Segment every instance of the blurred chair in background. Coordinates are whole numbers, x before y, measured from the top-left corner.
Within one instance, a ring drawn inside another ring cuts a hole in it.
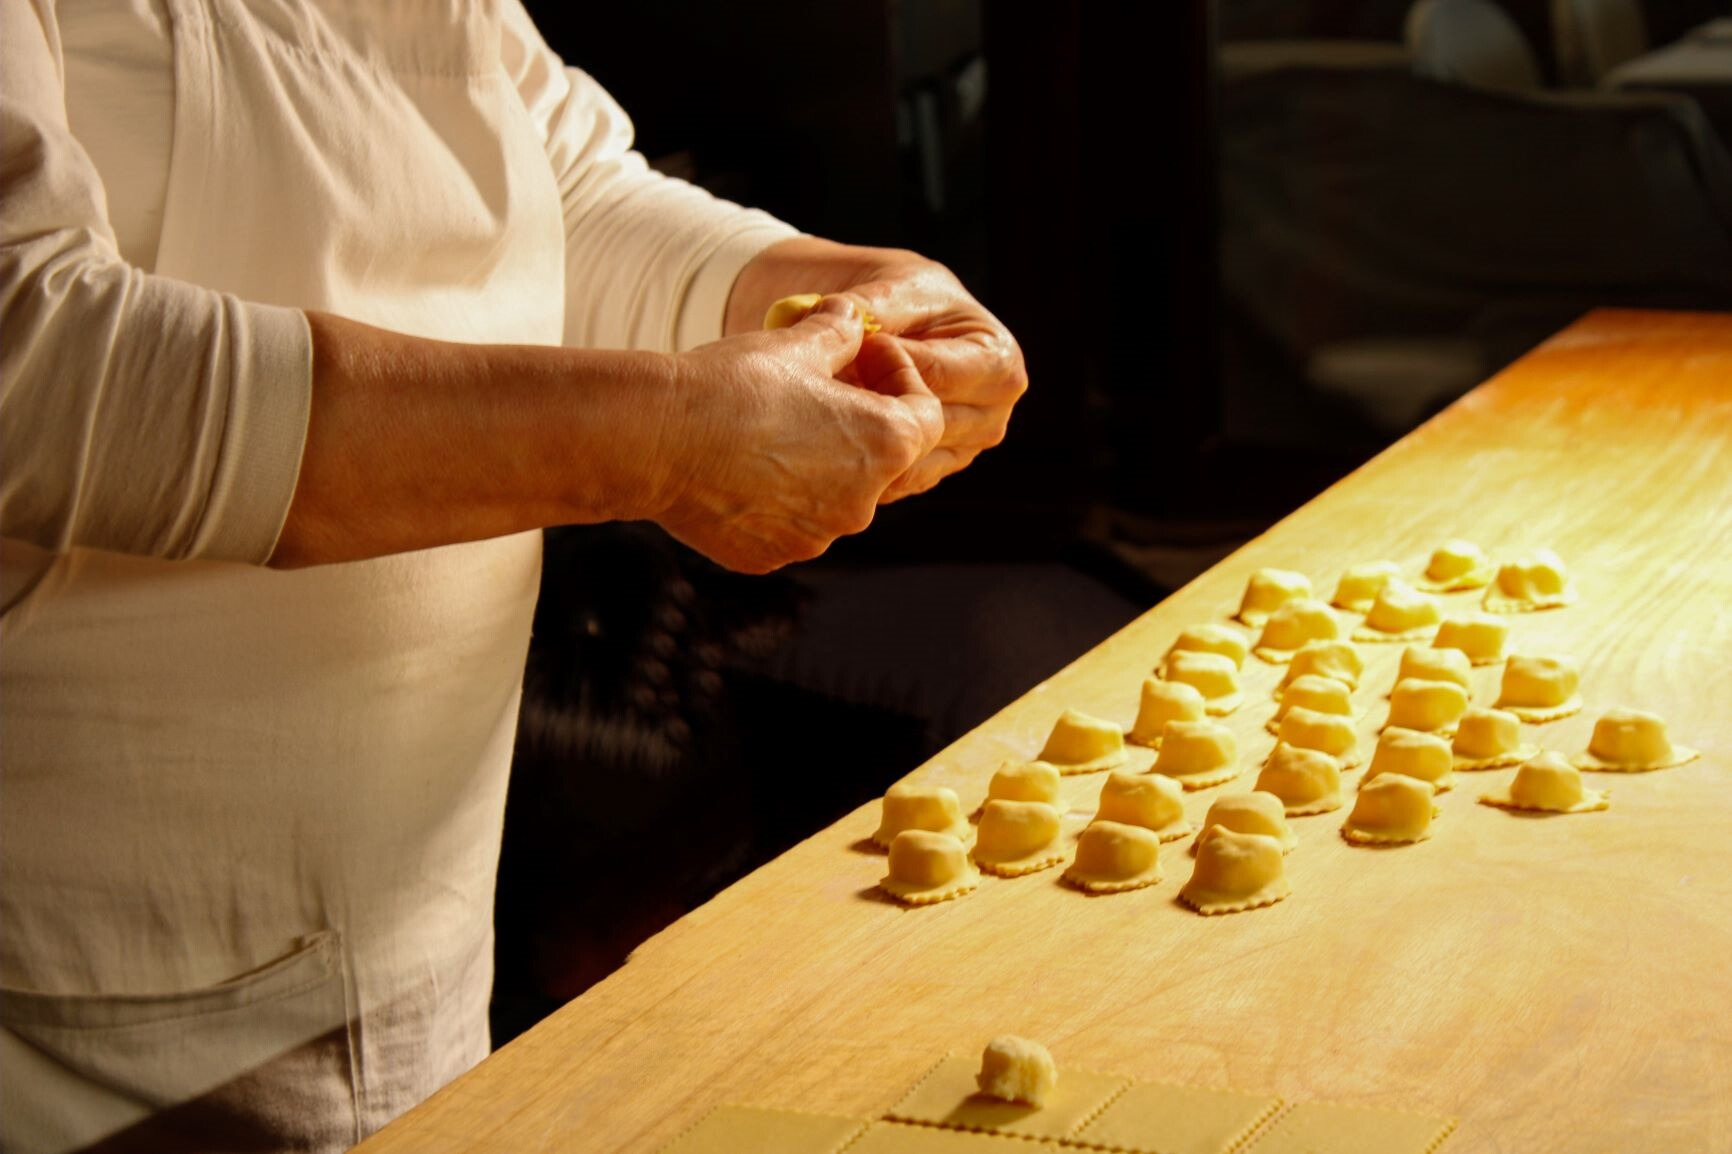
[[[1433,80],[1490,88],[1529,90],[1540,88],[1540,71],[1531,46],[1512,18],[1492,0],[1418,0],[1409,11],[1405,27],[1405,39],[1416,74]]]
[[[1552,13],[1556,59],[1561,81],[1568,86],[1586,88],[1596,87],[1605,76],[1620,65],[1643,54],[1649,48],[1646,23],[1639,0],[1553,0]]]

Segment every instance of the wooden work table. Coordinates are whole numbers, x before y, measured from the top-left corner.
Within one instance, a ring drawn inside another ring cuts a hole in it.
[[[1182,627],[1227,620],[1252,570],[1269,565],[1307,572],[1324,599],[1347,564],[1389,558],[1415,573],[1444,538],[1464,536],[1501,558],[1549,545],[1571,565],[1582,595],[1573,608],[1511,618],[1513,651],[1571,653],[1583,663],[1583,714],[1523,732],[1556,749],[1580,751],[1603,707],[1653,708],[1704,757],[1685,767],[1646,775],[1594,775],[1588,784],[1613,790],[1609,812],[1534,820],[1476,804],[1514,771],[1459,775],[1429,841],[1395,850],[1351,848],[1336,834],[1345,811],[1293,820],[1302,842],[1287,860],[1292,898],[1257,912],[1204,919],[1175,902],[1192,863],[1186,841],[1163,847],[1164,882],[1129,894],[1090,898],[1059,884],[1057,869],[1011,881],[988,878],[966,899],[905,911],[873,890],[885,860],[856,847],[877,825],[877,804],[852,812],[645,943],[622,969],[359,1148],[366,1153],[653,1151],[721,1102],[879,1116],[946,1050],[972,1054],[998,1032],[1043,1039],[1063,1067],[1460,1117],[1443,1154],[1732,1150],[1732,315],[1598,312],[1571,327],[964,737],[910,776],[952,786],[971,809],[1001,762],[1032,757],[1067,705],[1130,722],[1144,676]],[[1273,739],[1265,733],[1277,668],[1246,661],[1247,704],[1231,717],[1248,773],[1226,786],[1186,796],[1193,823],[1220,793],[1247,790]],[[1364,646],[1362,747],[1370,749],[1401,645]],[[1072,828],[1086,820],[1104,774],[1067,779]],[[1476,669],[1475,703],[1489,705],[1502,667]],[[1479,605],[1471,593],[1446,595],[1445,611]]]

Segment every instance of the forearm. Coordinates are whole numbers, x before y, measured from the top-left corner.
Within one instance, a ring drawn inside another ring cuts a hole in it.
[[[270,564],[283,568],[346,561],[487,538],[552,525],[655,516],[663,485],[660,447],[675,377],[672,359],[660,354],[521,346],[463,345],[405,336],[326,314],[308,313],[315,348],[311,415],[296,491]]]

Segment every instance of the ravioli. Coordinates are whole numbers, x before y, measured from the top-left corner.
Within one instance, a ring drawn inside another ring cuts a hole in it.
[[[1415,843],[1430,838],[1432,820],[1438,812],[1434,799],[1434,789],[1430,783],[1395,773],[1387,773],[1362,785],[1353,808],[1341,831],[1342,837],[1352,843],[1367,845],[1390,845]]]
[[[1283,719],[1276,735],[1281,742],[1308,749],[1318,750],[1336,758],[1344,770],[1360,763],[1357,734],[1351,719],[1334,714],[1328,714],[1300,707],[1289,711]]]
[[[1249,793],[1221,796],[1211,806],[1203,822],[1204,829],[1217,826],[1240,833],[1261,834],[1275,839],[1285,854],[1297,846],[1298,838],[1289,824],[1282,799],[1273,793],[1254,791]]]
[[[1167,656],[1157,674],[1161,678],[1190,685],[1202,693],[1205,700],[1205,712],[1218,717],[1235,711],[1244,699],[1238,670],[1231,659],[1221,654],[1191,651],[1176,651]]]
[[[1533,656],[1511,655],[1506,663],[1496,708],[1505,710],[1530,723],[1542,723],[1573,715],[1583,707],[1579,694],[1579,667],[1574,659],[1566,656]]]
[[[1361,786],[1385,774],[1399,774],[1429,783],[1438,794],[1454,787],[1454,761],[1450,743],[1433,734],[1399,727],[1389,727],[1381,734]]]
[[[1122,731],[1111,722],[1074,709],[1066,709],[1057,720],[1037,760],[1053,764],[1061,774],[1080,774],[1118,767],[1127,760]]]
[[[888,873],[879,883],[880,887],[905,904],[916,905],[933,904],[962,896],[976,889],[980,880],[979,872],[967,861],[961,841],[952,835],[910,828],[899,833],[890,845]]]
[[[1452,745],[1456,770],[1461,771],[1475,771],[1506,767],[1526,760],[1538,752],[1538,748],[1521,740],[1520,719],[1509,711],[1470,706],[1459,721]]]
[[[1164,842],[1180,839],[1191,834],[1191,827],[1186,819],[1183,802],[1183,788],[1176,779],[1160,774],[1136,774],[1114,771],[1102,786],[1095,820],[1139,826],[1151,830]]]
[[[887,790],[881,802],[881,822],[871,841],[887,849],[898,834],[906,830],[923,830],[950,834],[960,839],[967,836],[969,827],[956,794],[948,788],[898,782]]]
[[[1295,572],[1265,567],[1257,571],[1249,578],[1237,617],[1244,624],[1254,627],[1262,626],[1270,614],[1290,600],[1313,597],[1313,590],[1309,577]]]
[[[1434,648],[1459,650],[1466,655],[1471,665],[1482,666],[1495,664],[1504,659],[1510,625],[1504,618],[1485,613],[1469,612],[1447,618],[1440,622],[1432,644]]]
[[[1576,757],[1575,763],[1579,768],[1607,772],[1645,772],[1679,766],[1697,758],[1698,751],[1671,743],[1665,720],[1655,713],[1619,707],[1607,710],[1596,722],[1588,750]]]
[[[997,770],[988,784],[987,799],[1042,802],[1053,806],[1062,812],[1067,808],[1061,800],[1060,784],[1061,776],[1056,767],[1044,762],[1008,763]]]
[[[1363,660],[1356,648],[1346,640],[1309,642],[1293,656],[1274,692],[1275,699],[1280,699],[1289,685],[1300,676],[1319,675],[1340,681],[1352,689],[1356,689],[1364,672]]]
[[[1339,622],[1329,607],[1320,601],[1299,597],[1286,602],[1272,612],[1266,620],[1253,652],[1261,659],[1273,664],[1289,662],[1297,651],[1310,642],[1338,639],[1340,631]]]
[[[1459,539],[1452,539],[1442,544],[1432,553],[1425,570],[1418,583],[1419,587],[1434,592],[1448,592],[1482,588],[1490,583],[1496,568],[1484,551],[1475,543]]]
[[[1495,583],[1488,589],[1484,599],[1484,609],[1497,613],[1520,613],[1563,607],[1574,603],[1578,599],[1574,583],[1565,565],[1554,551],[1542,549],[1516,561],[1502,565],[1498,570]]]
[[[1075,859],[1063,875],[1064,880],[1085,891],[1098,894],[1123,892],[1157,884],[1162,878],[1159,857],[1160,837],[1150,829],[1117,822],[1097,820],[1084,828],[1078,838]]]
[[[1396,677],[1397,682],[1410,678],[1434,681],[1450,681],[1471,693],[1471,663],[1466,653],[1454,648],[1433,648],[1410,646],[1403,651]]]
[[[1400,567],[1391,561],[1378,561],[1353,565],[1344,571],[1339,580],[1331,601],[1335,607],[1358,613],[1367,612],[1386,582],[1400,575]]]
[[[1387,725],[1430,733],[1452,734],[1469,703],[1467,691],[1457,682],[1408,678],[1397,682],[1391,693]]]
[[[1244,634],[1230,626],[1215,624],[1201,624],[1183,630],[1169,648],[1168,654],[1179,651],[1206,652],[1228,657],[1234,662],[1235,668],[1242,667],[1249,651],[1249,644]]]
[[[1216,825],[1206,827],[1198,840],[1192,877],[1180,891],[1180,900],[1201,914],[1214,915],[1241,912],[1271,905],[1291,895],[1291,887],[1286,875],[1281,844],[1273,837],[1255,833],[1241,833]]]
[[[1353,632],[1353,640],[1373,642],[1394,642],[1420,640],[1431,636],[1441,619],[1441,606],[1435,597],[1417,590],[1403,581],[1391,579],[1379,592],[1362,625]]]
[[[976,865],[985,872],[1005,877],[1023,876],[1058,864],[1067,856],[1060,839],[1062,813],[1046,802],[994,799],[987,802],[983,808],[972,853]]]
[[[1206,699],[1196,686],[1182,681],[1151,678],[1143,682],[1138,714],[1126,739],[1133,744],[1159,749],[1166,724],[1170,721],[1201,721],[1206,715]]]
[[[1502,808],[1563,814],[1583,813],[1606,809],[1609,805],[1609,791],[1589,790],[1583,787],[1580,771],[1558,753],[1544,752],[1522,763],[1508,787],[1483,794],[1480,799],[1482,803]]]
[[[1172,722],[1168,724],[1165,738],[1151,772],[1176,779],[1186,790],[1198,790],[1221,784],[1239,775],[1237,738],[1231,730],[1220,724],[1206,720],[1197,722]]]
[[[1281,799],[1288,816],[1302,816],[1332,811],[1342,806],[1340,764],[1336,758],[1319,750],[1307,749],[1278,742],[1263,766],[1255,785],[1257,791],[1270,793]]]
[[[1270,733],[1278,733],[1281,722],[1292,709],[1300,708],[1352,718],[1353,711],[1348,687],[1342,682],[1320,675],[1306,675],[1294,680],[1285,691],[1275,714],[1266,725]]]

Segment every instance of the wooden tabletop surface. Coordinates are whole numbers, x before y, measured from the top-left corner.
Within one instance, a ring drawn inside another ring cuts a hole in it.
[[[1252,570],[1270,565],[1307,572],[1325,599],[1345,565],[1389,558],[1416,572],[1443,539],[1465,536],[1500,558],[1551,546],[1569,563],[1582,593],[1575,607],[1511,618],[1513,651],[1573,654],[1583,665],[1583,714],[1523,732],[1565,752],[1582,749],[1603,707],[1655,709],[1704,757],[1684,767],[1645,775],[1594,775],[1613,795],[1608,812],[1533,821],[1476,803],[1514,771],[1461,775],[1428,842],[1389,851],[1350,847],[1337,834],[1344,811],[1294,820],[1301,843],[1287,860],[1293,896],[1262,911],[1204,919],[1175,902],[1192,862],[1183,841],[1162,849],[1166,881],[1135,893],[1090,898],[1059,884],[1056,869],[1018,880],[987,879],[975,894],[931,908],[903,910],[873,890],[886,862],[855,847],[877,825],[877,804],[856,811],[749,876],[641,947],[622,969],[359,1148],[366,1153],[653,1151],[722,1102],[879,1116],[946,1050],[975,1055],[992,1035],[1014,1032],[1045,1041],[1062,1067],[1460,1117],[1443,1154],[1732,1150],[1732,315],[1598,312],[1569,328],[959,741],[910,776],[951,786],[971,808],[1002,761],[1030,758],[1067,705],[1129,722],[1142,679],[1182,627],[1227,620]],[[1248,774],[1186,798],[1193,823],[1219,794],[1246,790],[1273,740],[1264,732],[1277,668],[1246,661],[1247,704],[1231,717]],[[1400,646],[1367,646],[1362,744],[1376,732]],[[1073,827],[1087,819],[1104,774],[1066,780]],[[1490,704],[1499,668],[1476,669],[1475,703]],[[1445,608],[1477,606],[1477,594],[1454,594]]]

